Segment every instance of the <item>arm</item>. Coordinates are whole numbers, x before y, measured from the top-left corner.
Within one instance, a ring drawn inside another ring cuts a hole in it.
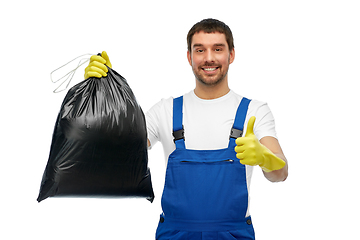
[[[286,165],[282,168],[271,172],[267,172],[263,171],[264,176],[270,181],[272,182],[276,182],[285,181],[288,175],[288,165],[286,157],[285,157],[280,145],[277,139],[273,137],[265,137],[260,140],[260,143],[264,145],[266,147],[276,156],[285,161]]]

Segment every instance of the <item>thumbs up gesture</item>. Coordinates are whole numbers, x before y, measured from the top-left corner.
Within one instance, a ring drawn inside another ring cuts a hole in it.
[[[236,157],[240,159],[241,164],[254,166],[259,165],[265,172],[269,172],[280,169],[284,167],[286,163],[281,159],[273,154],[270,150],[260,143],[256,137],[253,130],[256,118],[253,115],[249,120],[245,137],[240,137],[236,139],[236,145],[235,150],[237,154]]]

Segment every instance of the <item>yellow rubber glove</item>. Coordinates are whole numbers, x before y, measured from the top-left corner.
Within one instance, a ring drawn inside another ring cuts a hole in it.
[[[86,79],[90,77],[94,77],[98,78],[105,77],[107,76],[108,68],[105,66],[112,68],[112,66],[106,51],[103,51],[101,55],[102,56],[96,55],[91,56],[89,65],[86,67],[84,76],[85,78]]]
[[[236,145],[235,150],[237,153],[237,158],[239,158],[241,164],[254,166],[259,165],[265,172],[269,172],[283,168],[287,164],[283,160],[276,156],[267,148],[259,142],[254,133],[253,129],[256,118],[253,115],[249,120],[245,137],[240,137],[236,139]]]

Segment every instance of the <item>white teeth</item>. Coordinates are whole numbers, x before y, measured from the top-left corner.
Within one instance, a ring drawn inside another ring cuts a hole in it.
[[[216,68],[204,68],[205,71],[212,71],[216,70]]]

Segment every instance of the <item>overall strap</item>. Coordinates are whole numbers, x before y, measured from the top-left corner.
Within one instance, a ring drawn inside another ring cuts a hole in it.
[[[230,136],[230,140],[229,147],[232,140],[234,143],[235,141],[238,137],[242,137],[244,125],[248,109],[249,104],[251,100],[248,99],[244,97],[243,98],[241,101],[237,110],[233,126],[231,130]]]
[[[185,143],[183,123],[183,110],[182,112],[183,106],[183,96],[173,99],[173,132],[174,140],[176,147],[177,148],[181,148],[185,149]]]

